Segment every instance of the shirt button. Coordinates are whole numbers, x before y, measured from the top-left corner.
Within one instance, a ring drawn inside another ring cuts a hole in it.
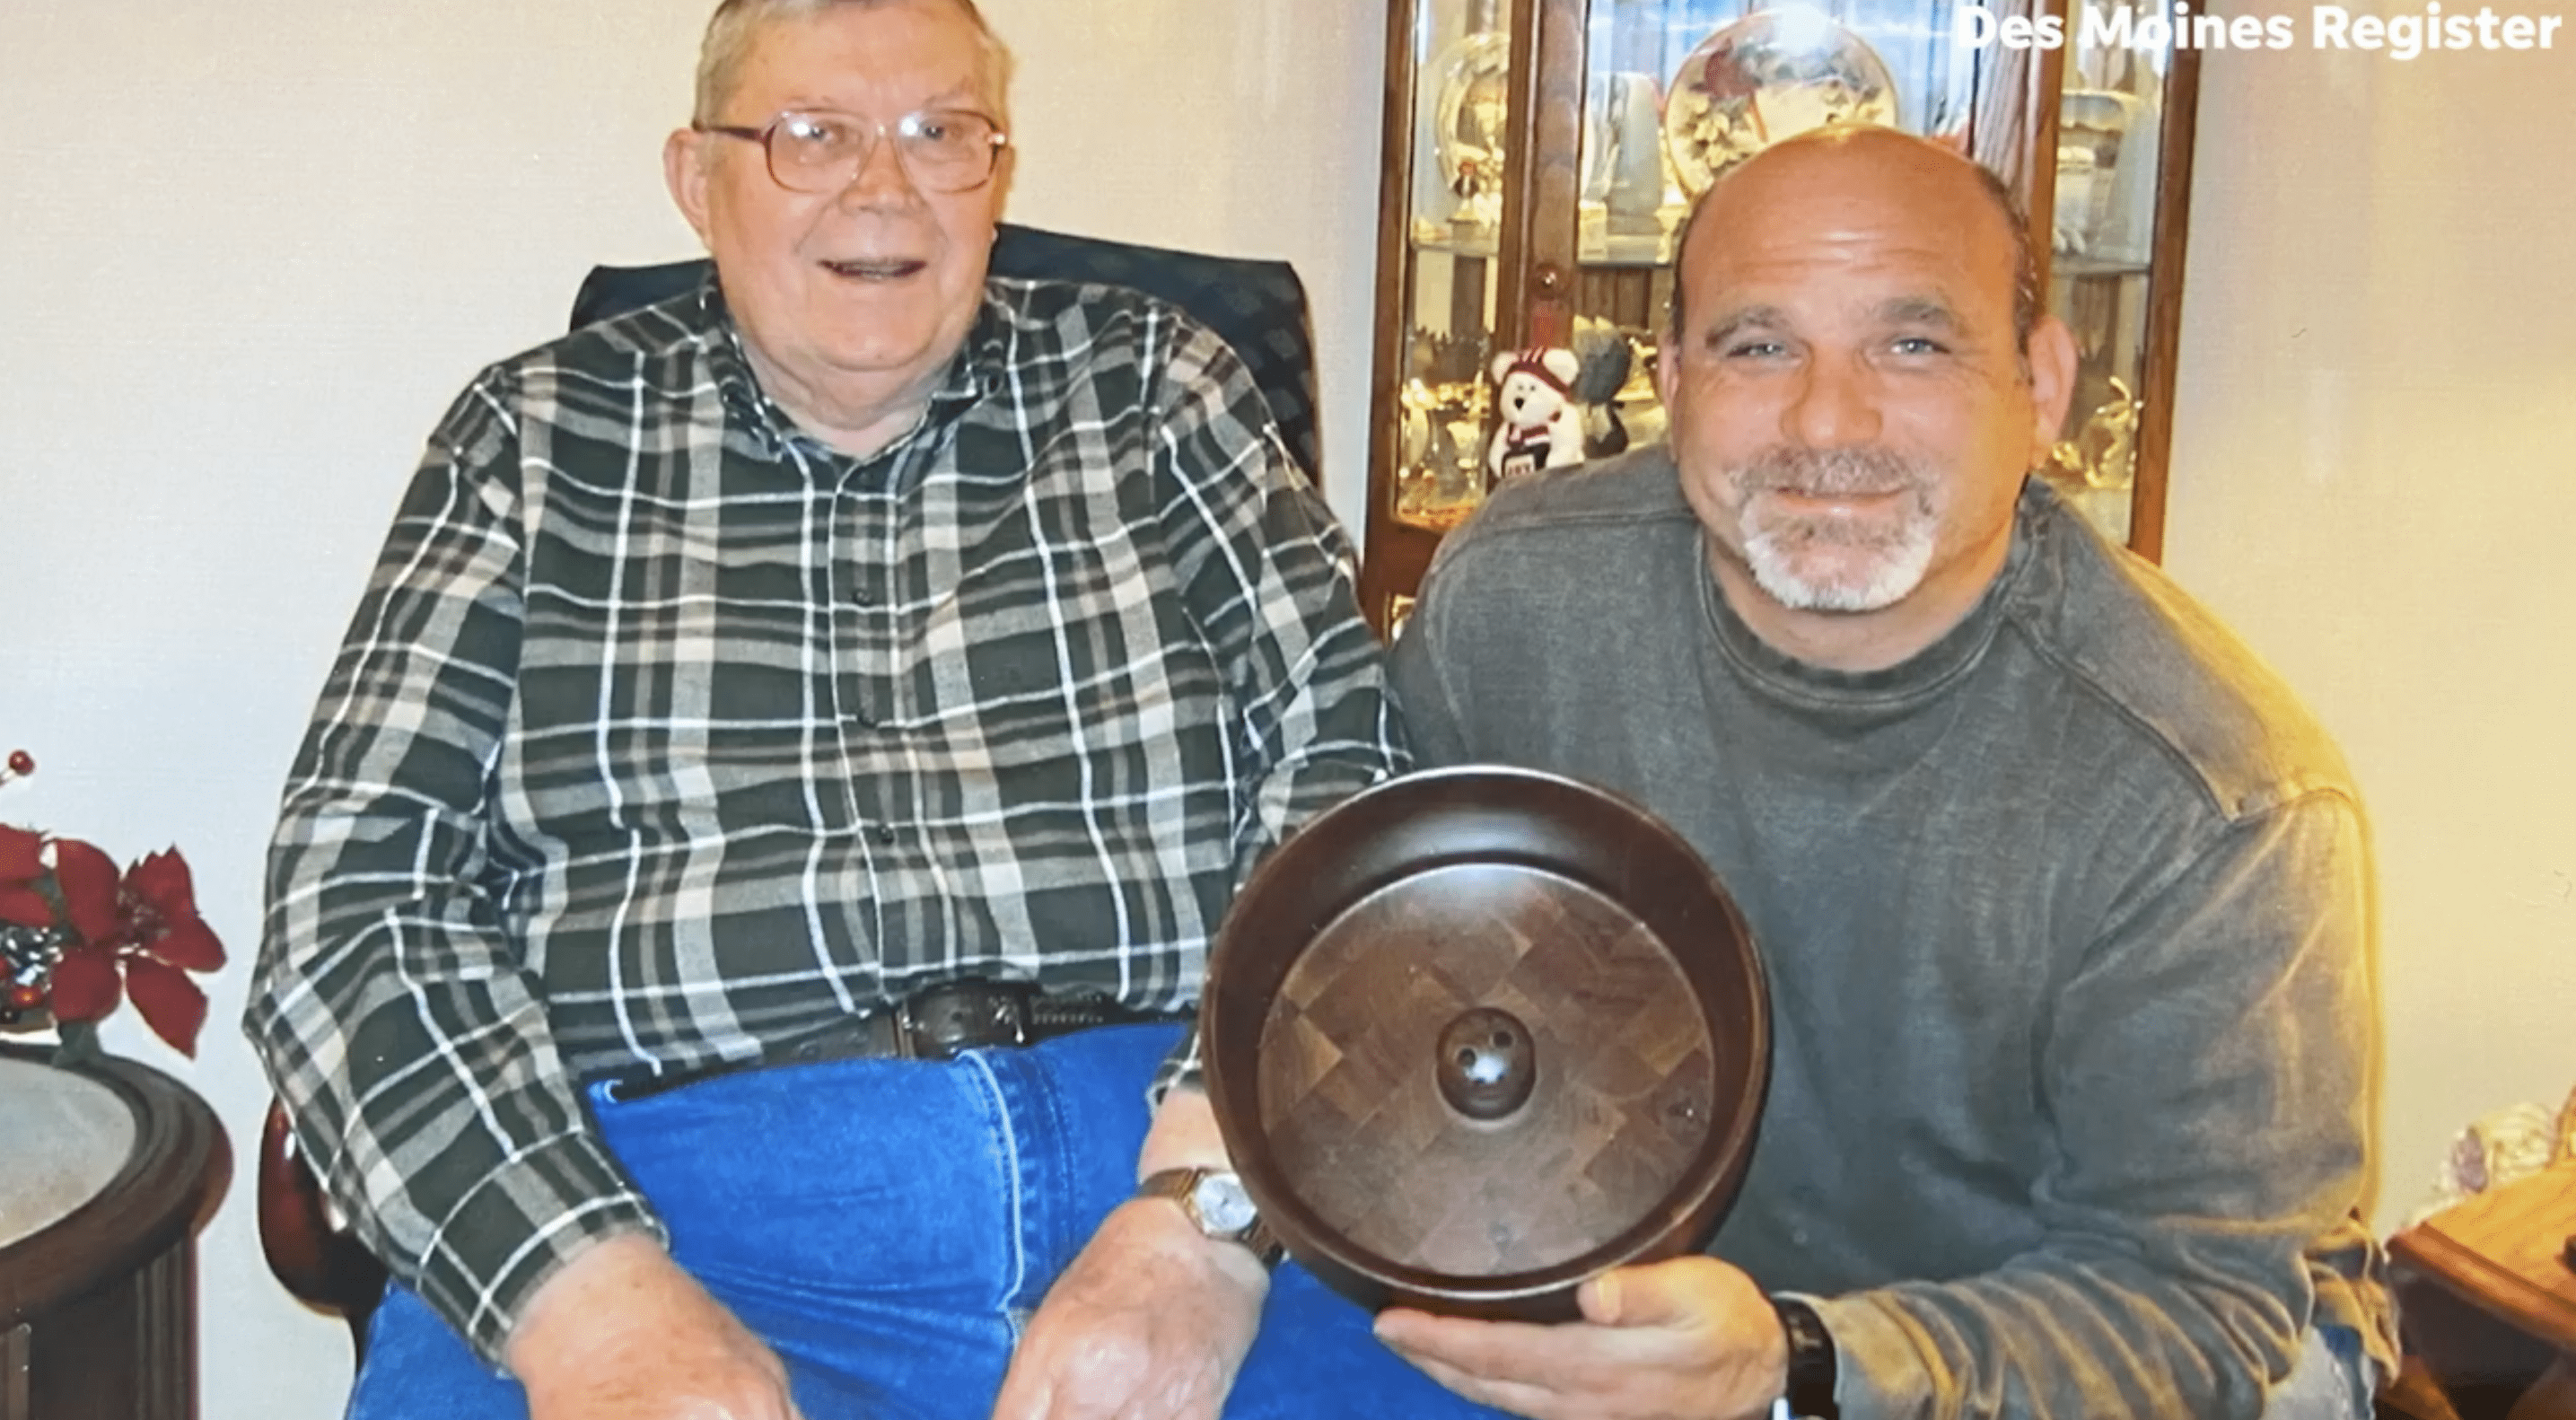
[[[874,837],[879,845],[892,846],[897,840],[897,830],[892,824],[880,823],[874,827]]]

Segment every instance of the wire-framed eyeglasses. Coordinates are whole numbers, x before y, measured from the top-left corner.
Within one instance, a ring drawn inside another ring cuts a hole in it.
[[[787,190],[810,194],[839,193],[856,181],[879,140],[891,132],[901,164],[914,183],[926,191],[948,193],[972,190],[990,180],[1009,137],[989,118],[968,110],[925,110],[887,124],[836,111],[786,111],[762,128],[700,124],[699,131],[762,144],[772,178]]]

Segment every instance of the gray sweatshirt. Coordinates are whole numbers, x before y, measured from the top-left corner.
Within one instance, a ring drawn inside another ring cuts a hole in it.
[[[1744,911],[1769,974],[1776,1041],[1766,1114],[1744,1191],[1709,1248],[1772,1290],[1813,1295],[1839,1349],[1844,1416],[2256,1416],[2314,1324],[2348,1327],[2385,1366],[2395,1345],[2376,1249],[2356,1215],[2368,1173],[2366,1086],[2376,1045],[2366,840],[2357,795],[2338,751],[2272,674],[2157,570],[2107,545],[2036,479],[2024,490],[2009,562],[1979,606],[1945,638],[1900,666],[1863,675],[1825,671],[1773,652],[1726,607],[1664,449],[1512,483],[1442,548],[1395,654],[1395,683],[1422,763],[1500,762],[1562,772],[1623,794],[1669,821],[1708,860]]]

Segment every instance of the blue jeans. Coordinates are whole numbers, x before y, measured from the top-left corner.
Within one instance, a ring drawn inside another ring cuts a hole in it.
[[[1024,1049],[974,1051],[948,1062],[857,1060],[746,1072],[626,1103],[593,1089],[588,1102],[606,1140],[670,1226],[674,1258],[781,1355],[807,1420],[871,1417],[987,1420],[1019,1329],[1109,1210],[1133,1194],[1133,1166],[1148,1123],[1142,1090],[1179,1028],[1149,1025],[1095,1029]],[[1224,1414],[1232,1420],[1338,1417],[1494,1417],[1443,1390],[1374,1340],[1368,1315],[1291,1262],[1278,1268],[1257,1337]],[[377,1314],[349,1413],[356,1420],[502,1420],[527,1414],[522,1388],[486,1368],[413,1292],[395,1287]]]
[[[2265,1420],[2368,1420],[2372,1412],[2373,1367],[2364,1354],[2359,1336],[2343,1327],[2319,1327],[2306,1332],[2302,1353],[2288,1376],[2270,1394],[2263,1415]]]

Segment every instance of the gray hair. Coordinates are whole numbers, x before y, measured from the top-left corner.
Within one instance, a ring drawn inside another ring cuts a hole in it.
[[[2016,352],[2020,354],[2027,375],[2027,349],[2041,312],[2037,253],[2028,220],[2006,181],[1981,163],[1971,163],[1980,185],[2011,233],[2014,247],[2014,288],[2013,315]],[[1676,232],[1673,247],[1673,281],[1669,303],[1668,338],[1677,346],[1684,336],[1685,308],[1684,258],[1692,231],[1717,188],[1713,186],[1692,204]]]
[[[762,27],[774,21],[809,18],[841,5],[881,6],[898,0],[722,0],[711,18],[703,39],[695,86],[693,123],[703,126],[722,122],[720,111],[732,97],[754,40]],[[995,110],[991,116],[1008,131],[1007,95],[1013,62],[1011,54],[972,0],[945,0],[972,25],[977,37],[983,82]]]

